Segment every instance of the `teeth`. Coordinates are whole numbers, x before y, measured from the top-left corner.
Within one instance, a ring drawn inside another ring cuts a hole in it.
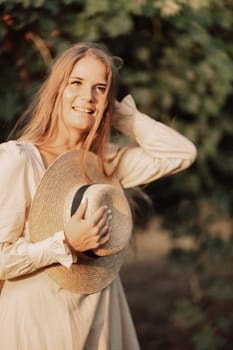
[[[89,113],[89,114],[93,112],[93,111],[94,110],[80,107],[73,107],[72,106],[73,110],[78,111],[82,113]]]

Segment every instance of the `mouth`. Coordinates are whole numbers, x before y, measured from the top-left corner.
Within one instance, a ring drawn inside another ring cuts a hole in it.
[[[85,108],[76,106],[72,106],[72,108],[75,112],[79,112],[91,115],[94,113],[94,109],[90,108]]]

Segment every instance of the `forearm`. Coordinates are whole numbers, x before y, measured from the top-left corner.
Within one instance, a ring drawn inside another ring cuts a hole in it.
[[[119,178],[124,188],[132,187],[148,183],[162,177],[174,174],[190,166],[196,157],[196,148],[192,142],[175,130],[151,118],[137,110],[136,106],[131,96],[127,96],[117,108],[115,117],[113,120],[113,126],[124,134],[128,135],[136,141],[136,146],[125,148],[117,169]]]
[[[132,115],[119,119],[118,119],[114,126],[120,131],[130,136],[135,139],[139,146],[143,148],[149,154],[154,158],[161,159],[170,158],[187,160],[189,165],[196,159],[196,149],[193,143],[184,136],[175,130],[162,123],[158,122],[144,114],[136,110]]]
[[[5,280],[31,273],[37,270],[55,263],[59,263],[69,268],[74,260],[68,247],[64,242],[64,236],[63,232],[58,232],[47,239],[33,244],[24,238],[20,238],[13,243],[0,243],[0,279]]]

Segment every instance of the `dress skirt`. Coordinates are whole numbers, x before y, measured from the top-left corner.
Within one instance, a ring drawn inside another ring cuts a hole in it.
[[[70,292],[61,288],[53,281],[49,277],[44,271],[17,280],[5,281],[0,297],[0,322],[1,326],[0,333],[0,349],[5,350],[138,350],[139,346],[127,303],[119,276],[114,280],[110,286],[97,293],[89,295],[83,295]]]

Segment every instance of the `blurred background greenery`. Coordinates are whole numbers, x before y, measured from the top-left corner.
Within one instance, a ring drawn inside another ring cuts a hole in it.
[[[169,294],[162,294],[168,298],[165,309],[169,314],[160,318],[153,315],[163,332],[154,331],[154,340],[147,340],[145,331],[140,328],[140,318],[134,313],[142,349],[213,350],[233,350],[232,330],[233,326],[233,260],[232,209],[233,195],[232,184],[233,170],[232,145],[233,127],[231,103],[232,97],[233,61],[232,23],[233,19],[233,4],[231,0],[73,0],[0,0],[0,70],[1,74],[0,95],[0,114],[1,142],[5,141],[10,130],[43,80],[54,56],[73,43],[83,41],[94,41],[105,45],[112,54],[123,58],[124,65],[121,71],[121,82],[119,99],[129,92],[133,95],[140,110],[182,132],[195,143],[198,149],[198,158],[190,169],[172,177],[159,180],[145,188],[154,203],[154,217],[162,218],[161,226],[168,230],[172,243],[166,257],[167,267],[166,277],[174,281]],[[181,278],[186,284],[180,293],[174,292],[177,281]],[[185,248],[176,243],[185,236],[192,244]],[[159,279],[155,275],[154,283],[159,285]],[[152,304],[156,302],[151,294]],[[171,341],[167,341],[171,331]],[[130,288],[126,279],[125,284]]]

